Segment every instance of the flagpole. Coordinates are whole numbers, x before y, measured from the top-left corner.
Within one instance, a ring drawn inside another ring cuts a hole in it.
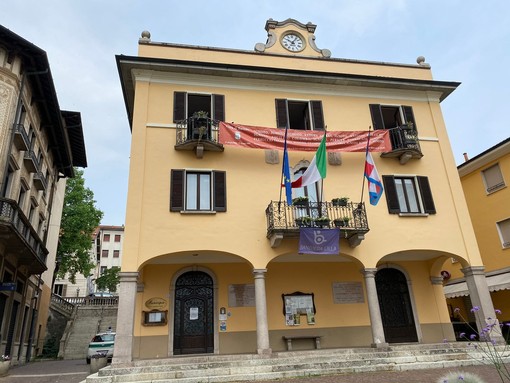
[[[369,126],[368,130],[367,143],[365,155],[365,159],[363,163],[364,165],[365,167],[367,155],[369,151],[370,133],[371,126]],[[364,190],[365,183],[365,179],[364,170],[363,172],[363,178],[362,187],[360,204],[364,203],[363,202]]]
[[[285,161],[285,156],[287,155],[288,157],[287,146],[287,141],[288,125],[288,121],[285,128],[284,143],[284,147],[282,163],[282,172],[280,186],[279,200],[278,205],[280,211],[282,192],[282,185],[285,185],[286,190],[287,188],[287,182],[285,179],[285,166],[289,166],[287,161]]]

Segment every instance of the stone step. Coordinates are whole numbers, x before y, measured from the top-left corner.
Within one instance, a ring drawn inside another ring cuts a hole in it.
[[[476,364],[478,360],[470,355],[466,343],[452,344],[395,346],[385,349],[359,348],[353,349],[328,349],[308,351],[283,352],[265,356],[251,354],[241,355],[218,355],[180,356],[164,359],[135,361],[127,365],[116,365],[110,366],[88,377],[85,383],[166,383],[231,382],[253,380],[262,380],[359,372],[424,369],[429,368],[442,368]]]

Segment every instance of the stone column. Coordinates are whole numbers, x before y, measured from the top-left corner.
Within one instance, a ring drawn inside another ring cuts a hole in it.
[[[385,339],[381,315],[375,280],[376,268],[366,268],[362,271],[365,278],[365,282],[369,312],[371,324],[373,342],[371,346],[375,348],[388,347],[388,344]]]
[[[119,299],[116,332],[116,336],[114,350],[113,364],[122,363],[128,363],[132,361],[133,336],[137,286],[138,272],[120,272]]]
[[[271,354],[272,351],[269,342],[269,336],[267,318],[267,309],[265,285],[265,274],[268,269],[254,269],[253,272],[254,276],[255,292],[256,315],[257,333],[257,354]]]
[[[489,324],[494,323],[497,330],[490,333],[490,339],[504,345],[506,343],[500,333],[499,321],[497,321],[496,316],[487,283],[483,266],[472,266],[461,269],[465,276],[466,282],[469,292],[471,302],[473,306],[473,312],[476,319],[477,328],[479,334],[482,333],[484,328]]]

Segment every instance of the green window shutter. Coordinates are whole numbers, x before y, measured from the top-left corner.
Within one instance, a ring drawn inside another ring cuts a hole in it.
[[[174,92],[174,105],[173,122],[175,123],[179,121],[184,120],[186,117],[186,103],[187,93],[185,92]]]
[[[400,207],[397,194],[394,178],[393,176],[386,176],[382,176],[384,187],[384,192],[387,201],[388,211],[391,214],[396,214],[400,213]]]
[[[276,108],[276,112],[277,128],[282,128],[284,129],[288,127],[288,111],[287,100],[285,99],[276,99],[275,102]]]
[[[418,129],[417,128],[414,116],[413,110],[411,106],[402,106],[402,107],[406,121],[406,123],[412,122],[414,126],[414,129]]]
[[[322,101],[310,101],[312,111],[312,115],[313,123],[314,130],[325,130],[324,118],[323,114]]]
[[[171,169],[170,202],[170,211],[180,211],[184,210],[184,185],[185,171],[181,169]]]
[[[421,196],[424,209],[424,212],[430,214],[436,214],[435,204],[434,203],[429,182],[428,177],[420,176],[417,178],[420,189]]]
[[[385,129],[382,113],[380,104],[369,104],[371,115],[374,130]]]
[[[224,95],[213,94],[213,111],[212,118],[215,120],[221,121],[225,121],[225,110],[224,99]]]
[[[227,204],[226,195],[226,171],[213,171],[213,185],[214,201],[214,205],[213,210],[217,212],[225,212]]]

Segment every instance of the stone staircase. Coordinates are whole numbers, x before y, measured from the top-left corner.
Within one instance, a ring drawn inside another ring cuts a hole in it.
[[[92,338],[97,332],[106,331],[110,327],[115,332],[117,317],[117,307],[101,306],[78,306],[75,313],[74,318],[70,321],[62,338],[59,353],[59,357],[66,359],[85,359],[87,354],[87,347]]]
[[[393,345],[384,349],[363,348],[341,349],[326,349],[307,351],[281,352],[270,355],[243,354],[239,355],[215,355],[181,356],[171,358],[152,360],[141,360],[126,364],[115,364],[102,369],[98,373],[90,375],[82,383],[202,383],[256,381],[312,376],[383,371],[398,371],[433,368],[452,368],[460,366],[480,364],[481,355],[474,356],[466,343],[459,343],[450,344],[408,345]],[[510,355],[505,360],[510,363]]]

